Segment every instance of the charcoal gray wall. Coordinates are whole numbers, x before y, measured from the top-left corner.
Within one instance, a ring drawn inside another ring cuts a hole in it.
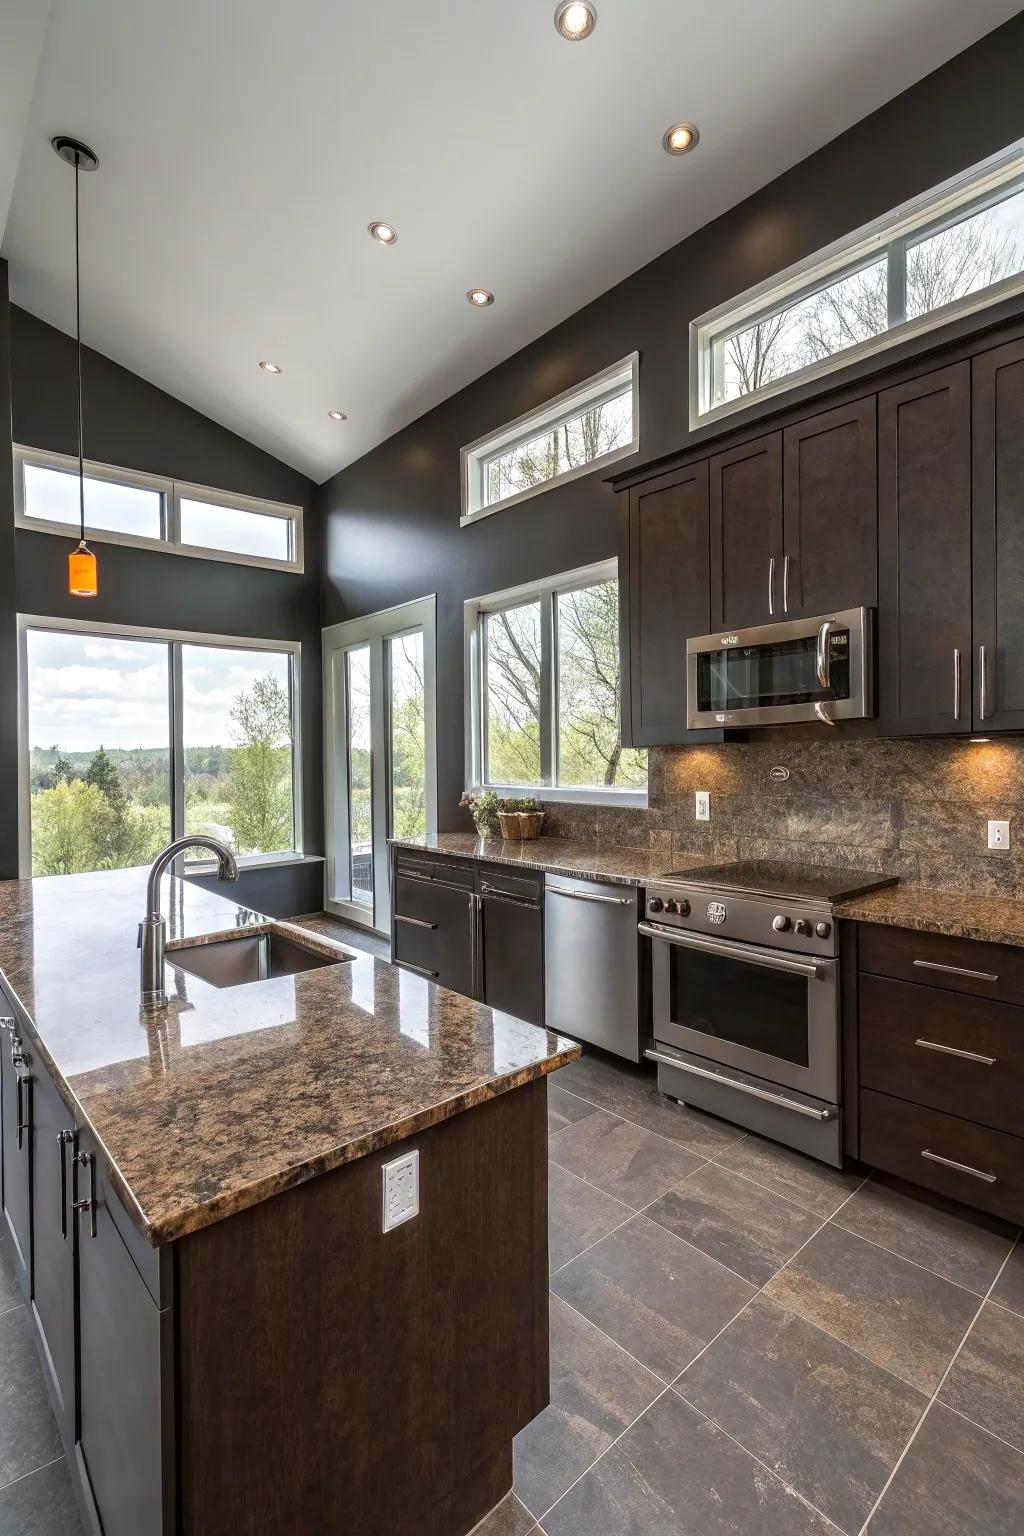
[[[18,774],[17,734],[17,656],[12,462],[11,451],[10,339],[7,262],[0,259],[0,879],[16,877],[18,872],[18,822],[17,818]]]
[[[95,351],[86,351],[83,370],[86,455],[95,460],[305,507],[305,573],[298,575],[104,543],[101,535],[89,538],[100,558],[100,596],[88,602],[70,597],[66,587],[66,540],[47,533],[18,529],[13,535],[15,561],[2,559],[12,537],[10,509],[3,512],[0,544],[0,792],[13,820],[15,799],[4,792],[16,717],[9,686],[17,671],[2,649],[15,612],[302,642],[302,709],[304,841],[307,852],[323,852],[320,667],[321,536],[311,480]],[[76,405],[73,338],[12,305],[9,327],[0,322],[0,334],[10,333],[14,442],[65,453],[76,453]],[[291,915],[321,906],[322,865],[313,864],[246,873],[232,894],[257,908],[261,901],[277,915]],[[0,431],[0,454],[9,453],[10,434]],[[4,494],[9,492],[10,474],[0,465]]]
[[[558,487],[460,530],[459,448],[636,349],[641,353],[639,462],[688,446],[687,366],[689,320],[1024,135],[1024,18],[1021,14],[735,208],[714,221],[327,482],[320,492],[326,536],[324,617],[330,624],[436,591],[438,598],[438,728],[440,825],[444,830],[465,825],[457,806],[463,780],[462,607],[464,600],[608,557],[616,552],[616,497],[598,474]]]

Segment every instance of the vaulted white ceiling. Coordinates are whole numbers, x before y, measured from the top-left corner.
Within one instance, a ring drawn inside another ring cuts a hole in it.
[[[100,155],[100,172],[83,181],[83,323],[86,342],[321,481],[1014,14],[1009,0],[709,0],[598,0],[599,25],[586,43],[566,44],[553,29],[554,0],[53,0],[4,0],[19,46],[0,49],[0,137],[22,147],[1,252],[9,258],[13,301],[67,331],[73,328],[72,175],[48,147],[55,132],[80,136]],[[676,161],[659,148],[663,129],[682,118],[700,125],[699,150]],[[365,233],[370,219],[387,219],[400,231],[395,248],[380,248]],[[496,292],[491,309],[471,310],[463,294],[476,284]],[[0,225],[6,212],[5,157],[0,154]],[[278,378],[259,371],[261,357],[282,365]],[[32,67],[50,13],[31,97]],[[349,414],[339,425],[326,417],[332,406]]]

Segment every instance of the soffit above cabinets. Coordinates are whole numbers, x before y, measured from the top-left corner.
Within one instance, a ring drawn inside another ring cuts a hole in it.
[[[569,46],[552,27],[552,6],[536,3],[309,0],[212,6],[205,0],[124,7],[123,0],[55,0],[30,100],[8,125],[22,150],[1,252],[10,260],[12,301],[67,331],[73,327],[69,178],[48,145],[56,131],[84,136],[101,158],[83,203],[83,329],[85,342],[321,481],[768,181],[1012,15],[1009,0],[896,0],[885,6],[850,6],[835,0],[741,0],[705,6],[671,0],[603,0],[593,36]],[[11,16],[22,12],[21,79],[30,78],[49,6],[12,0]],[[681,159],[662,152],[665,127],[684,118],[700,126],[700,147]],[[366,235],[371,219],[392,222],[400,239],[385,249]],[[476,284],[496,294],[493,306],[475,310],[464,296]],[[6,9],[0,31],[0,85],[11,61]],[[279,377],[259,371],[260,358],[279,362]],[[0,156],[0,224],[6,209]]]

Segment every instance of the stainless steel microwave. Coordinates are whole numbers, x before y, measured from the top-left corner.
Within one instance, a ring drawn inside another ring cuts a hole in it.
[[[807,619],[791,620],[695,638],[687,641],[687,723],[689,728],[766,726],[816,720],[828,724],[874,715],[873,658],[874,610],[861,607]]]

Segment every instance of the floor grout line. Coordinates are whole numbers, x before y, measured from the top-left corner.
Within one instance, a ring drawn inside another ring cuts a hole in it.
[[[694,1356],[672,1382],[667,1385],[639,1415],[628,1425],[619,1434],[594,1460],[569,1486],[541,1515],[534,1517],[540,1525],[543,1522],[559,1502],[566,1497],[578,1483],[591,1472],[597,1464],[634,1426],[645,1413],[649,1412],[662,1397],[664,1397],[666,1392],[675,1391],[676,1395],[682,1399],[682,1394],[676,1391],[677,1384],[688,1369],[699,1359],[703,1356],[706,1352],[727,1330],[736,1320],[752,1303],[761,1293],[770,1281],[766,1281],[765,1284],[758,1288],[747,1300],[744,1304],[729,1322]],[[820,1232],[831,1218],[821,1219],[819,1227],[806,1240],[776,1273],[787,1267]],[[855,1189],[851,1191],[847,1199],[851,1199],[868,1180],[866,1177]],[[741,1447],[748,1455],[752,1453],[747,1452],[745,1447]],[[844,1206],[848,1201],[843,1201]],[[771,1279],[775,1278],[774,1274]],[[758,1458],[751,1458],[755,1460]]]
[[[777,1190],[755,1178],[750,1174],[731,1166],[717,1157],[711,1157],[708,1161],[717,1167],[749,1183],[754,1187],[803,1211],[821,1220],[831,1220],[836,1211],[824,1218],[821,1212],[787,1195],[780,1194]],[[847,1196],[834,1209],[840,1209]],[[873,1176],[869,1174],[863,1182],[866,1182]]]
[[[670,1387],[675,1377],[667,1379],[660,1373],[640,1360],[584,1313],[557,1293],[553,1293],[558,1300],[616,1347],[619,1351],[643,1369],[646,1374],[652,1376],[666,1387]]]
[[[57,1464],[66,1459],[63,1453],[29,1472],[21,1474],[7,1483],[0,1485],[0,1497],[18,1484]]]
[[[576,1178],[589,1187],[622,1205],[636,1214],[640,1214],[679,1186],[675,1184],[671,1184],[664,1190],[640,1207],[633,1207],[620,1196],[614,1194],[573,1169],[559,1162],[555,1156],[549,1151],[549,1162]],[[705,1162],[702,1167],[708,1166]],[[700,1171],[696,1168],[693,1172]]]
[[[983,1298],[986,1293],[972,1288],[954,1280],[929,1266],[912,1259],[896,1250],[861,1233],[852,1230],[831,1217],[829,1221],[834,1224],[843,1232],[870,1244],[877,1249],[905,1262],[977,1298]],[[1010,1242],[1010,1246],[1000,1265],[1000,1270],[1002,1264],[1012,1251],[1016,1243],[1016,1236]]]
[[[1005,1257],[986,1294],[982,1299],[957,1348],[954,1352],[934,1392],[870,1510],[857,1536],[867,1536],[870,1524],[936,1402],[945,1383],[981,1314],[992,1291],[1001,1277],[1021,1239],[1019,1235]]]
[[[986,1426],[982,1424],[948,1402],[940,1399],[939,1405],[987,1435],[998,1441],[1018,1454],[1024,1456],[1024,1449],[1014,1444]]]
[[[561,1092],[566,1093],[584,1103],[590,1104],[591,1108],[612,1116],[665,1142],[679,1150],[688,1151],[694,1156],[701,1156],[707,1161],[714,1161],[712,1154],[697,1152],[690,1143],[682,1142],[662,1134],[647,1127],[614,1109],[590,1099],[575,1091],[564,1087],[560,1084],[555,1084]],[[726,1143],[726,1147],[733,1147],[749,1136],[750,1132],[742,1132]],[[560,1128],[554,1135],[556,1137],[580,1122],[576,1121]],[[677,1105],[677,1108],[687,1109],[691,1113],[698,1113],[687,1106]],[[554,1139],[549,1132],[549,1142]]]

